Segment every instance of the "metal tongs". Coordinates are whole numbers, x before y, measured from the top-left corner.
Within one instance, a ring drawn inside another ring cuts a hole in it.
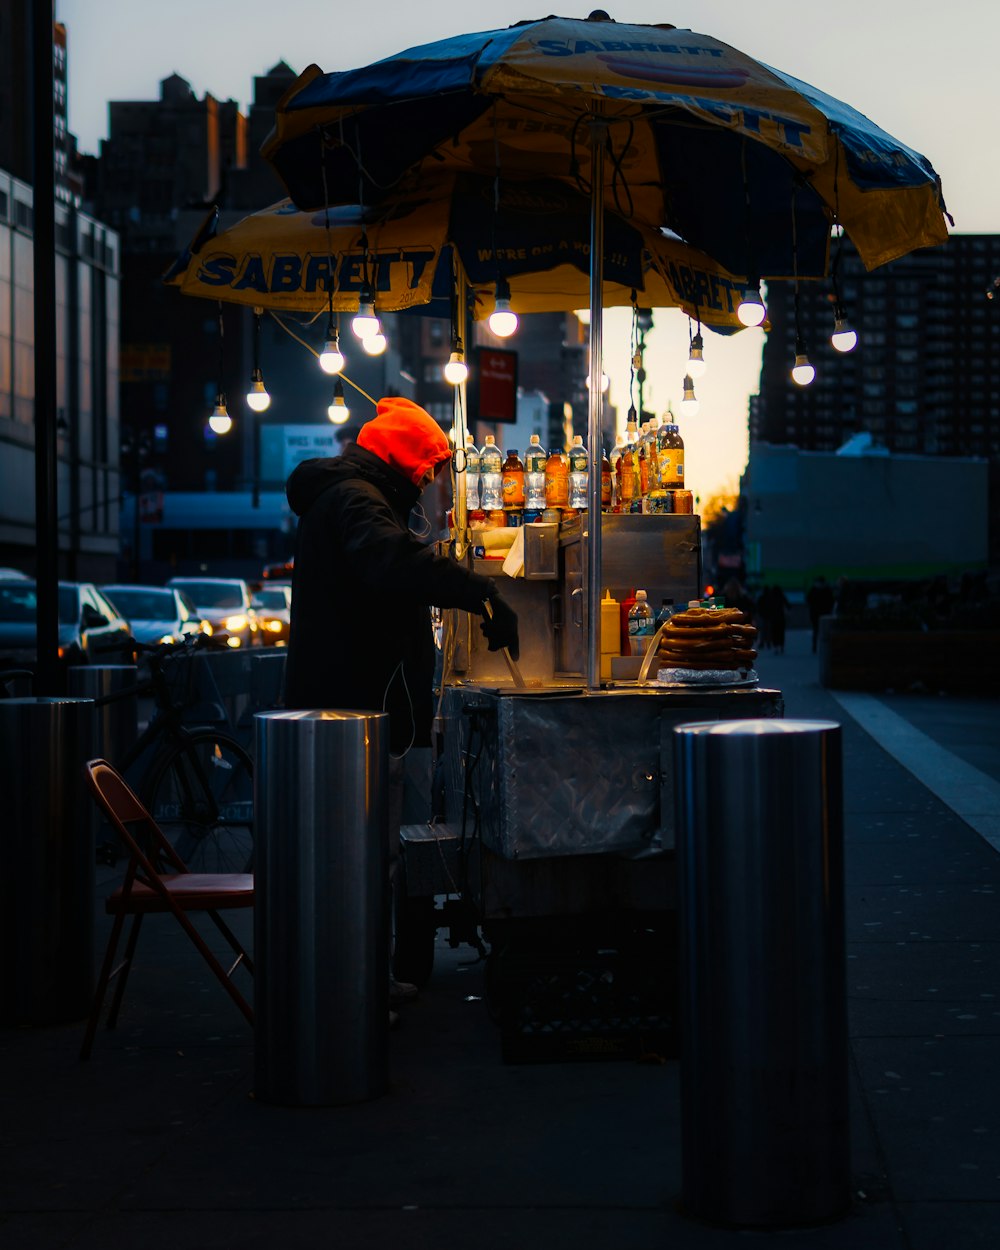
[[[666,625],[665,621],[656,631],[646,649],[637,680],[638,685],[645,684],[654,659],[657,655],[659,641]]]
[[[503,647],[501,650],[515,687],[519,689],[526,689],[526,684],[515,661],[513,659],[507,647]],[[483,601],[484,610],[491,621],[493,618],[492,607],[488,599]]]

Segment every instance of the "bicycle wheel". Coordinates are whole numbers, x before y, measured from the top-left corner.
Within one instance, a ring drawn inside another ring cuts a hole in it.
[[[234,739],[207,729],[187,734],[185,742],[173,746],[152,765],[149,774],[150,780],[144,798],[152,815],[191,872],[202,873],[246,872],[252,869],[253,831],[253,796],[252,763],[248,754]]]

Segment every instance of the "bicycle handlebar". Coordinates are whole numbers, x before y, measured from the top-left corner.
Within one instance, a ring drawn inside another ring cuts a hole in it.
[[[162,661],[172,656],[196,650],[212,645],[210,637],[205,634],[186,634],[181,642],[161,642],[153,644],[143,643],[131,637],[126,645],[128,650],[135,655],[143,654],[152,658],[157,656]]]

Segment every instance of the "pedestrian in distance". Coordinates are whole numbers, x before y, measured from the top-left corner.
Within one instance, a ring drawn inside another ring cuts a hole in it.
[[[782,588],[777,583],[766,587],[762,595],[771,645],[776,654],[783,654],[785,642],[786,624],[786,616],[789,604]]]
[[[499,593],[494,582],[437,553],[409,530],[410,515],[424,490],[450,461],[450,444],[437,422],[423,409],[403,397],[389,397],[378,401],[376,415],[336,457],[309,459],[295,467],[286,485],[287,500],[298,519],[292,579],[292,610],[286,669],[285,705],[290,709],[356,709],[388,712],[390,748],[390,880],[398,867],[405,756],[412,746],[430,746],[435,655],[430,607],[459,608],[483,618],[480,626],[492,651],[507,647],[515,660],[518,655],[517,616]],[[390,983],[390,1002],[415,996],[415,988]]]
[[[823,575],[819,575],[814,581],[807,594],[806,599],[812,630],[812,652],[816,653],[818,640],[819,622],[822,616],[829,615],[833,612],[835,601],[834,588],[828,583]]]

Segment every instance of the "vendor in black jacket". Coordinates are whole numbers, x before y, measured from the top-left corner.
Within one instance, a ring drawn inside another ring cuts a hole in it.
[[[298,465],[287,480],[287,498],[299,518],[293,570],[291,624],[287,660],[285,702],[289,709],[339,708],[390,712],[390,751],[398,756],[412,746],[429,746],[433,704],[434,649],[429,606],[457,607],[483,616],[482,628],[492,651],[506,645],[517,658],[517,617],[496,592],[493,582],[436,553],[408,531],[409,516],[421,493],[451,458],[447,438],[428,412],[403,397],[389,397],[378,402],[376,416],[362,427],[355,442],[338,457],[307,460]],[[492,621],[484,613],[487,598],[493,611]]]

